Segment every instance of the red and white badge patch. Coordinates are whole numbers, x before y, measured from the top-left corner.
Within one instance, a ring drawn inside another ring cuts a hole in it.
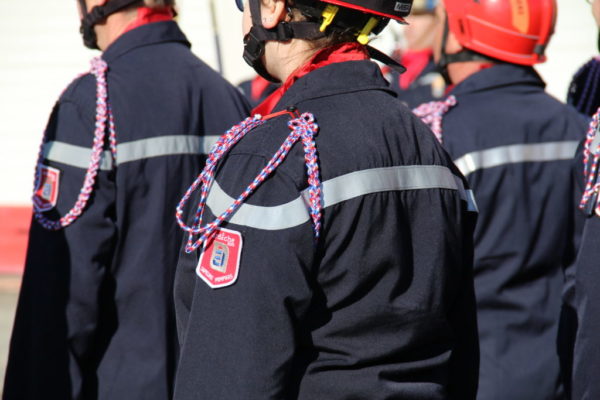
[[[235,283],[238,277],[239,272],[242,244],[242,234],[236,231],[221,228],[217,230],[214,238],[207,247],[204,248],[199,260],[196,272],[199,277],[213,289],[226,287]]]
[[[40,175],[38,184],[34,192],[33,201],[35,206],[38,211],[43,212],[51,210],[56,206],[58,197],[59,189],[60,170],[48,166],[42,165],[40,168]]]

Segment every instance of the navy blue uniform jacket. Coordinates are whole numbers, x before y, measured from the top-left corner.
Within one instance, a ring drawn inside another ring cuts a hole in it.
[[[316,139],[323,190],[324,208],[321,235],[315,246],[313,227],[301,192],[307,187],[303,147],[298,143],[271,177],[260,186],[224,227],[240,232],[244,239],[238,280],[233,286],[213,290],[194,273],[200,253],[181,253],[176,277],[175,298],[181,357],[176,377],[175,400],[313,399],[424,399],[475,399],[478,364],[477,336],[472,281],[472,230],[475,214],[467,211],[467,196],[462,179],[431,133],[395,97],[376,64],[370,61],[351,61],[324,66],[299,79],[280,100],[274,111],[294,105],[302,112],[313,112],[320,129]],[[221,163],[209,196],[206,223],[224,210],[256,176],[290,132],[285,115],[270,120],[243,138]]]
[[[543,81],[532,68],[504,64],[485,69],[471,76],[456,86],[452,92],[459,103],[447,113],[443,121],[443,144],[473,189],[480,211],[475,234],[475,277],[481,357],[481,365],[478,400],[545,400],[562,398],[559,375],[559,362],[556,353],[556,339],[564,271],[573,262],[574,250],[570,244],[574,223],[572,158],[585,130],[585,120],[574,110],[545,93]]]
[[[181,235],[174,218],[175,207],[190,180],[199,172],[204,160],[203,151],[221,132],[245,115],[245,103],[237,91],[191,53],[188,42],[175,22],[160,22],[140,27],[124,34],[102,54],[109,67],[107,76],[109,101],[114,114],[118,144],[116,161],[106,152],[91,201],[80,218],[64,230],[48,231],[34,221],[31,227],[25,273],[12,338],[4,392],[4,399],[170,399],[177,350],[172,295],[174,272]],[[45,147],[45,163],[61,171],[58,206],[48,214],[54,219],[66,213],[73,205],[82,186],[90,156],[95,120],[96,81],[89,73],[71,83],[55,106],[48,125],[48,142]]]
[[[589,200],[588,209],[581,213],[585,220],[580,246],[575,267],[575,301],[571,304],[576,311],[577,317],[570,320],[572,326],[566,326],[566,330],[573,334],[575,342],[572,364],[572,387],[571,398],[579,400],[590,400],[600,398],[600,381],[598,371],[600,371],[600,298],[600,248],[598,244],[600,229],[600,216],[588,210],[594,210],[598,203],[596,197],[596,202]],[[576,159],[578,170],[577,176],[578,184],[576,194],[578,201],[581,197],[585,186],[583,172],[583,154],[581,151]],[[592,143],[591,150],[595,148],[599,139],[597,131],[596,138]],[[593,181],[598,182],[597,174]],[[588,162],[592,163],[593,155]]]

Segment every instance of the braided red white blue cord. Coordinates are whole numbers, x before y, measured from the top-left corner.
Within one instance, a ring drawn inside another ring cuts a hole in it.
[[[34,192],[33,201],[35,218],[43,227],[49,230],[58,230],[74,223],[84,210],[93,191],[103,152],[107,123],[109,132],[109,143],[112,155],[116,160],[116,136],[113,116],[108,101],[106,74],[108,67],[105,61],[97,57],[91,60],[91,73],[96,77],[96,120],[91,159],[85,177],[83,186],[73,207],[62,217],[58,220],[51,220],[44,215],[37,205],[35,191],[41,180],[41,169],[44,157],[44,147],[47,141],[47,132],[44,133],[38,156],[34,181]]]
[[[585,142],[584,147],[583,155],[584,171],[585,187],[582,198],[579,205],[580,209],[584,210],[589,200],[594,194],[597,196],[600,189],[600,182],[597,182],[598,169],[600,158],[600,143],[593,150],[591,147],[598,129],[600,120],[600,107],[590,123]],[[600,204],[595,207],[596,214],[600,215]]]
[[[321,187],[316,149],[314,138],[318,131],[318,127],[311,113],[304,113],[288,121],[288,126],[292,131],[271,159],[250,184],[226,210],[213,221],[201,226],[203,216],[209,191],[215,177],[214,172],[218,161],[238,142],[249,132],[258,126],[265,123],[265,119],[259,115],[248,118],[226,132],[213,147],[207,159],[205,167],[184,195],[176,209],[176,218],[180,227],[189,234],[185,249],[187,253],[193,252],[202,244],[212,239],[218,227],[232,215],[256,189],[281,163],[286,157],[293,146],[298,140],[302,140],[305,156],[305,161],[307,170],[310,213],[316,238],[319,236],[321,222]],[[201,193],[196,212],[191,226],[187,226],[184,221],[183,212],[185,205],[193,193],[201,184]],[[201,236],[195,241],[197,235]]]
[[[441,101],[434,101],[422,104],[412,110],[414,114],[418,116],[424,123],[428,125],[440,143],[443,143],[442,121],[444,116],[451,108],[457,104],[456,96],[452,95]]]

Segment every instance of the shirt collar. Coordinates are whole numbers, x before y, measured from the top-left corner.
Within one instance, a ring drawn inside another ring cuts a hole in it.
[[[349,61],[331,64],[315,70],[297,80],[283,96],[272,111],[281,111],[290,106],[297,106],[306,101],[339,94],[350,93],[368,90],[381,90],[386,91],[395,96],[394,92],[390,89],[389,84],[384,78],[379,67],[376,63],[369,60],[361,61]]]
[[[102,58],[109,64],[116,59],[132,50],[143,46],[167,42],[178,42],[183,44],[188,47],[192,46],[182,31],[181,31],[176,22],[172,21],[165,21],[146,24],[126,32],[114,41],[104,52]]]
[[[450,94],[459,95],[481,91],[507,86],[511,86],[517,84],[531,85],[545,88],[545,83],[536,71],[531,67],[515,65],[516,64],[498,64],[480,71],[472,75],[454,87]]]
[[[252,111],[252,114],[260,114],[264,115],[272,112],[281,99],[290,88],[295,84],[297,80],[318,69],[331,64],[349,61],[365,60],[369,58],[365,47],[357,43],[342,43],[317,51],[306,63],[295,70],[279,88],[270,95]]]

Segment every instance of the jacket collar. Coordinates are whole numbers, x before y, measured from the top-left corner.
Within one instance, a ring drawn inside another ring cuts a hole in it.
[[[458,96],[460,95],[493,89],[517,84],[537,86],[543,88],[545,87],[545,83],[536,71],[532,67],[520,66],[513,64],[498,64],[480,71],[472,75],[454,87],[450,94]]]
[[[379,66],[375,63],[369,60],[351,61],[331,64],[315,70],[297,80],[289,89],[275,107],[273,111],[280,111],[290,106],[296,106],[305,101],[335,95],[370,90],[384,90],[395,96],[393,91],[389,88],[389,84],[383,77]]]
[[[125,33],[115,40],[104,52],[102,57],[108,64],[116,59],[134,49],[144,46],[167,42],[179,42],[191,48],[191,45],[182,31],[181,31],[176,22],[172,21],[166,21],[164,22],[157,22],[143,25]]]

